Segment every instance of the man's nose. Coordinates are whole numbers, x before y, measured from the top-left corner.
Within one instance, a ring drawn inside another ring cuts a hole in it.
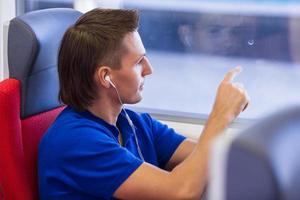
[[[143,68],[143,74],[141,75],[145,76],[149,75],[153,73],[153,69],[151,64],[149,60],[147,59],[146,58]]]

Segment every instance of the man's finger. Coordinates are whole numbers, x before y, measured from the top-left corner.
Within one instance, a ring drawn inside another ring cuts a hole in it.
[[[239,66],[229,71],[225,76],[222,82],[229,82],[233,81],[233,80],[237,74],[239,74],[242,70],[243,69]]]

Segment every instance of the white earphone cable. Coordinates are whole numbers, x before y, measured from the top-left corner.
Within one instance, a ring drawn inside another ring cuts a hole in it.
[[[116,87],[112,81],[110,80],[109,76],[106,76],[105,79],[106,80],[110,83],[115,90],[118,97],[120,104],[121,102],[122,109],[124,112],[127,120],[131,128],[134,135],[136,146],[137,144],[137,150],[140,157],[144,162],[145,160],[141,151],[137,137],[137,136],[134,124],[133,123],[126,111],[124,107],[124,105],[121,99],[118,91]]]

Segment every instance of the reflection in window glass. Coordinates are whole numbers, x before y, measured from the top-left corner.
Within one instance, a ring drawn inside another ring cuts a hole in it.
[[[208,1],[186,0],[159,1],[149,0],[100,1],[94,0],[75,1],[69,0],[27,0],[25,4],[26,11],[51,7],[70,7],[87,4],[89,9],[93,7],[115,7],[140,9],[141,18],[139,31],[147,50],[147,54],[154,68],[154,74],[146,80],[144,100],[135,106],[151,109],[169,111],[173,113],[208,114],[213,103],[217,87],[227,70],[238,65],[243,66],[243,72],[235,79],[242,82],[247,90],[251,99],[251,105],[240,117],[247,118],[257,118],[277,109],[292,104],[300,103],[300,12],[300,2],[289,0],[212,0]]]

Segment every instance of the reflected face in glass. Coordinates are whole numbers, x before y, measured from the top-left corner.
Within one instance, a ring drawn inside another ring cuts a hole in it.
[[[146,52],[140,36],[138,32],[132,32],[134,33],[129,33],[124,37],[123,42],[123,47],[125,50],[122,57],[121,61],[122,67],[119,69],[113,70],[113,76],[118,89],[120,94],[121,99],[123,103],[132,104],[139,102],[142,98],[142,91],[144,87],[145,79],[146,76],[152,74],[152,67],[147,57],[146,56]]]
[[[181,31],[181,35],[185,31],[184,37],[182,37],[187,49],[193,52],[198,52],[208,54],[233,55],[237,54],[241,51],[246,47],[249,40],[253,39],[255,33],[254,26],[255,22],[255,18],[252,18],[240,16],[228,16],[219,15],[207,14],[201,16],[194,24],[194,25],[183,28],[184,31]],[[187,44],[186,40],[189,40],[189,44]]]

